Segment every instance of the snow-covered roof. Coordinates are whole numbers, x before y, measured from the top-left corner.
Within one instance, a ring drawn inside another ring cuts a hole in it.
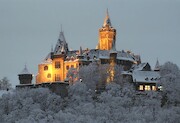
[[[26,66],[26,64],[24,68],[19,75],[26,74],[31,74],[28,70]]]
[[[45,58],[41,63],[42,64],[51,64],[52,63],[51,54],[52,53],[48,53],[48,54]]]
[[[132,75],[132,72],[128,71],[122,71],[121,74],[124,75]]]
[[[132,67],[133,71],[142,71],[145,67],[146,65],[150,65],[146,62],[144,63],[142,63],[138,65],[135,65]]]
[[[81,54],[84,56],[84,60],[88,60],[86,59],[92,60],[105,59],[109,59],[110,57],[110,53],[112,53],[111,50],[104,50],[92,49],[90,50],[81,50]],[[135,62],[136,59],[135,56],[124,51],[116,51],[117,55],[117,59],[126,61],[130,61]],[[71,60],[72,56],[75,60],[79,54],[79,51],[77,50],[73,50],[75,51],[70,51],[65,55],[67,55],[66,60],[69,60],[67,59]]]
[[[146,83],[156,83],[160,81],[160,76],[159,72],[151,71],[133,71],[132,74],[133,82]]]

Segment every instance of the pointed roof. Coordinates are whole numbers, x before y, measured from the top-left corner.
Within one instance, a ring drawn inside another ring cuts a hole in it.
[[[160,65],[158,60],[157,58],[156,64],[154,70],[155,71],[159,71],[160,69]]]
[[[65,38],[64,33],[62,30],[59,35],[59,36],[58,40],[66,42]]]
[[[105,16],[103,27],[105,27],[107,25],[112,26],[111,23],[108,11],[108,8],[106,12],[106,18]]]
[[[26,64],[24,68],[19,75],[27,74],[31,74],[28,70]]]
[[[60,53],[64,52],[68,51],[68,44],[66,42],[64,34],[62,30],[60,31],[62,32],[60,32],[58,40],[54,50],[54,54],[62,54]]]
[[[64,44],[62,44],[61,52],[65,52]]]

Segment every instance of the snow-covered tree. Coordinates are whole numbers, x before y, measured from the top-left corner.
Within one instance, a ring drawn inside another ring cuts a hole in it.
[[[7,90],[11,89],[11,84],[7,78],[8,77],[4,77],[4,78],[0,80],[0,90]]]
[[[68,71],[68,72],[66,76],[67,76],[67,80],[68,80],[70,84],[74,84],[78,79],[78,70],[75,68],[70,68]]]
[[[99,72],[98,67],[99,66],[95,63],[92,63],[87,66],[84,66],[80,67],[79,72],[79,77],[82,81],[82,82],[86,84],[89,89],[95,90],[96,86],[100,80]]]
[[[162,103],[163,105],[167,103],[167,104],[171,104],[178,105],[180,104],[180,70],[178,66],[177,65],[170,62],[166,62],[165,64],[161,66],[160,72],[161,76],[161,84],[163,88],[162,95],[163,93]]]

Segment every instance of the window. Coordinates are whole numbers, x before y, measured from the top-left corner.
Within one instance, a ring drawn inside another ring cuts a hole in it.
[[[139,90],[144,90],[144,89],[143,85],[139,85]]]
[[[151,90],[150,85],[145,85],[145,90]]]
[[[74,65],[71,65],[71,68],[74,68]]]
[[[66,70],[69,70],[69,65],[67,65],[66,68]]]
[[[58,69],[61,67],[60,64],[60,62],[55,62],[55,68]]]
[[[51,78],[51,74],[49,73],[48,72],[47,78]]]
[[[48,70],[48,66],[44,66],[44,71],[47,71]]]
[[[55,74],[55,81],[60,81],[60,75],[59,74]]]
[[[154,90],[156,90],[156,86],[152,86],[152,90],[156,91]]]

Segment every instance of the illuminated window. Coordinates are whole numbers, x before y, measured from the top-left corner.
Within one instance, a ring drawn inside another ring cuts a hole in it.
[[[48,70],[48,66],[44,66],[44,71],[47,71]]]
[[[139,90],[144,90],[144,89],[143,85],[139,85]]]
[[[152,90],[156,91],[154,90],[156,90],[156,86],[152,86]]]
[[[69,70],[69,65],[67,65],[66,68],[66,70]]]
[[[58,69],[61,67],[60,64],[60,62],[55,62],[55,68]]]
[[[51,78],[51,74],[49,73],[47,76],[47,78]]]
[[[145,90],[151,90],[150,85],[145,85]]]
[[[60,75],[59,74],[55,74],[55,81],[60,81]]]

